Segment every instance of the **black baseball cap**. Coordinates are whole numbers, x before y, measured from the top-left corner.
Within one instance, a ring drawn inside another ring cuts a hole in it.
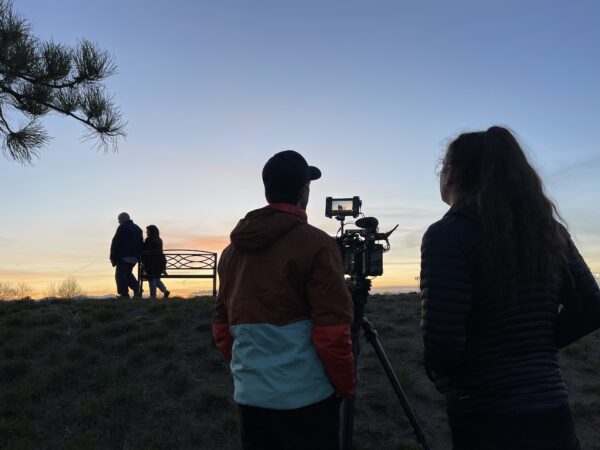
[[[268,160],[263,169],[262,174],[263,182],[266,188],[280,190],[292,190],[300,188],[309,181],[321,178],[321,172],[317,167],[309,166],[304,157],[297,152],[292,150],[287,150],[277,153]]]

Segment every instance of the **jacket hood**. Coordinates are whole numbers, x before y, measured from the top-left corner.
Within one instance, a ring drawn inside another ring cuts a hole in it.
[[[293,213],[267,207],[261,209],[255,210],[248,213],[245,218],[241,220],[231,233],[230,237],[232,243],[237,250],[246,253],[252,253],[260,251],[272,244],[299,224],[306,223],[306,220]]]

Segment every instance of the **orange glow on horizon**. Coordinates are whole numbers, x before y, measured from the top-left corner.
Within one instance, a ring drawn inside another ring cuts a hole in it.
[[[174,248],[200,250],[219,253],[220,254],[225,247],[230,244],[229,235],[225,236],[180,236],[175,238],[169,239],[165,245],[165,249]]]
[[[117,295],[114,277],[114,269],[108,260],[108,245],[91,247],[79,253],[56,255],[49,251],[37,254],[34,259],[32,254],[20,252],[21,259],[11,266],[0,267],[0,283],[15,287],[22,282],[33,290],[35,298],[44,298],[52,285],[57,285],[69,277],[74,277],[88,296],[106,296]],[[393,249],[384,259],[384,275],[374,279],[372,293],[419,291],[419,277],[418,249],[405,251]],[[222,251],[230,242],[228,235],[195,236],[183,233],[165,238],[165,249],[190,249],[216,252],[219,258]],[[165,278],[165,283],[174,296],[187,297],[210,294],[212,290],[212,279],[173,279]],[[588,260],[590,266],[598,280],[598,261]],[[145,295],[149,289],[145,284]]]
[[[114,269],[108,263],[106,268],[101,265],[95,267],[93,271],[72,275],[89,297],[102,297],[116,295],[116,287],[114,277]],[[38,299],[46,297],[52,285],[58,285],[71,275],[57,273],[56,276],[29,274],[21,274],[8,278],[3,274],[0,283],[6,283],[15,288],[18,283],[23,283],[32,289],[34,293],[32,297]],[[399,292],[418,291],[418,282],[412,273],[392,273],[390,269],[382,277],[374,278],[372,293],[383,292]],[[164,282],[172,293],[172,296],[183,297],[191,297],[201,295],[210,295],[212,291],[212,279],[177,279],[163,278]],[[148,295],[148,285],[144,282],[144,295]],[[137,278],[136,267],[134,271]]]

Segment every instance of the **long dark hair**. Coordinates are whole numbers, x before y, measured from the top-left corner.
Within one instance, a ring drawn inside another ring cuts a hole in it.
[[[159,236],[159,230],[157,226],[153,225],[148,225],[146,228],[148,236],[148,238],[158,238]]]
[[[546,195],[540,177],[529,163],[521,147],[513,135],[504,127],[494,126],[485,131],[462,134],[449,145],[444,160],[443,167],[450,172],[449,186],[462,196],[476,200],[484,243],[491,260],[490,278],[497,283],[501,293],[514,295],[514,291],[517,275],[536,276],[547,282],[557,270],[564,268],[567,262],[567,235],[560,222],[564,222],[558,213],[554,204]]]

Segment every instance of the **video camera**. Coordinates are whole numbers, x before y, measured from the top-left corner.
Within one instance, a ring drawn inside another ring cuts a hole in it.
[[[374,217],[363,217],[353,222],[359,229],[350,229],[344,230],[344,220],[350,216],[355,218],[362,214],[360,211],[362,204],[360,197],[340,198],[326,197],[326,217],[334,217],[342,223],[336,239],[341,250],[345,274],[356,277],[378,276],[383,274],[383,254],[390,249],[389,237],[396,229],[398,225],[389,231],[384,233],[378,231],[378,220]]]
[[[352,350],[356,371],[360,351],[359,344],[359,334],[362,329],[367,340],[372,346],[413,428],[417,441],[422,444],[424,450],[429,450],[425,437],[410,406],[388,358],[379,340],[378,333],[364,316],[364,312],[371,286],[370,276],[378,276],[383,274],[383,254],[390,249],[389,236],[397,229],[398,224],[388,232],[380,233],[378,229],[379,220],[374,217],[362,217],[353,223],[359,228],[343,230],[346,217],[357,218],[361,214],[360,210],[362,203],[358,196],[347,198],[326,197],[326,217],[334,217],[342,223],[336,237],[341,252],[344,265],[344,273],[351,276],[346,281],[351,295],[354,309],[354,319],[350,327],[352,342]],[[354,399],[344,399],[342,403],[340,422],[341,449],[352,449],[352,438],[355,408]]]

